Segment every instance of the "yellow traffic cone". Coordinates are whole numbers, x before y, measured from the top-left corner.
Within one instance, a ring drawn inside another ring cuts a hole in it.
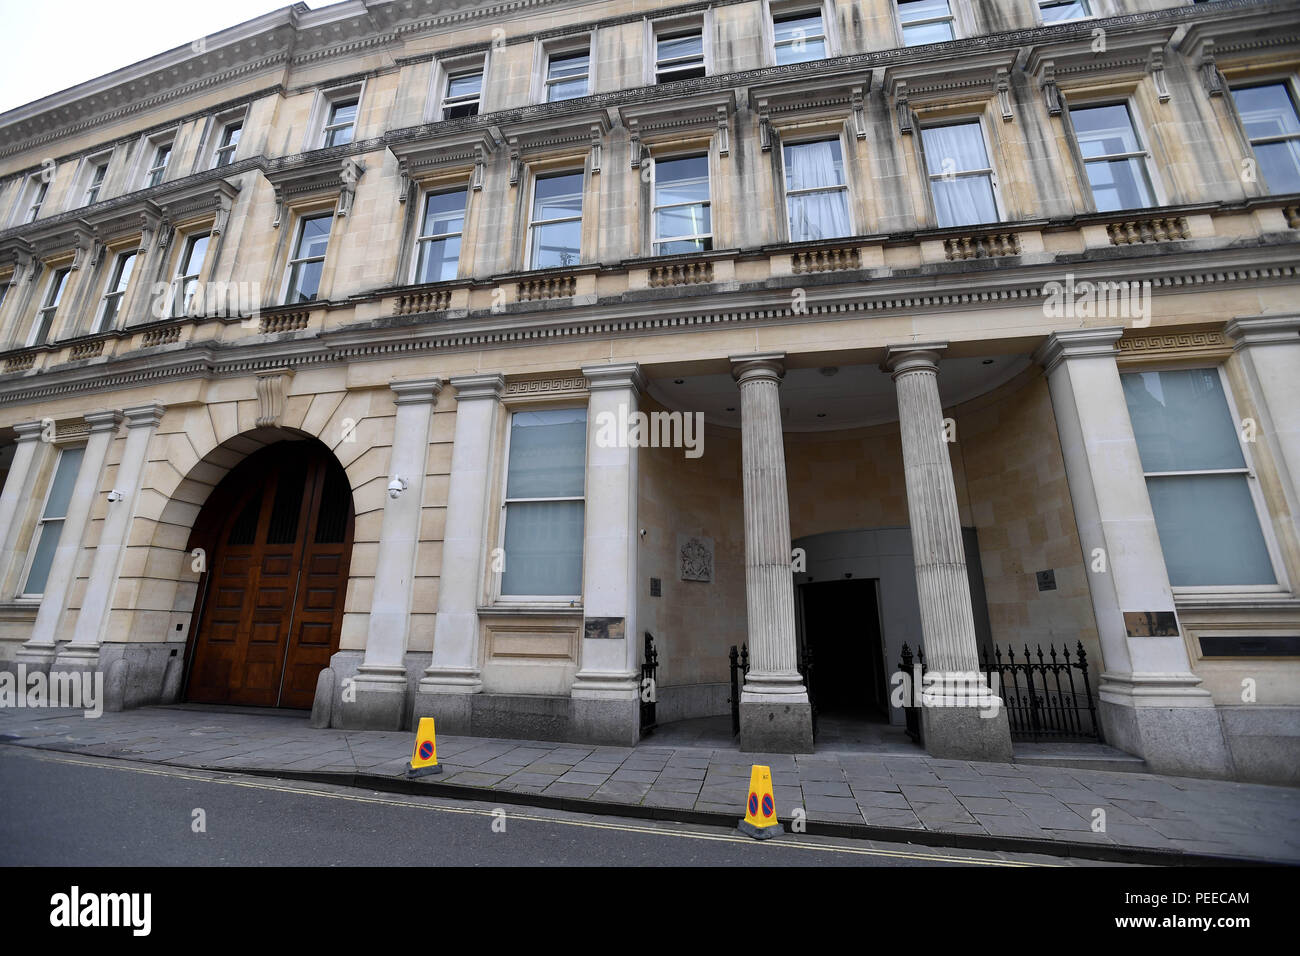
[[[753,764],[747,802],[745,818],[737,825],[740,832],[760,840],[769,839],[784,833],[782,825],[777,821],[773,788],[770,767]]]
[[[419,722],[413,754],[407,769],[407,778],[413,778],[442,773],[442,767],[438,764],[436,750],[435,722],[433,717],[422,717]]]

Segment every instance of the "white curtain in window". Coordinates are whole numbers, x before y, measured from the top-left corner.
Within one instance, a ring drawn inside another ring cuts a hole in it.
[[[990,176],[986,175],[960,175],[966,171],[988,169],[989,163],[979,123],[969,123],[958,125],[923,129],[923,144],[928,172],[933,176],[954,174],[952,179],[931,179],[938,224],[945,227],[998,221]]]
[[[785,150],[787,191],[791,193],[798,190],[830,187],[825,191],[788,195],[791,241],[797,241],[848,236],[850,232],[846,193],[841,187],[844,181],[839,144],[835,141],[793,145]]]

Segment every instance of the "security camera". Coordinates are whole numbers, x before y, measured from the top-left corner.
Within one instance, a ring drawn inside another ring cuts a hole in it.
[[[402,477],[396,476],[388,483],[388,491],[390,498],[397,499],[407,487],[407,483]]]
[[[124,499],[124,494],[118,490],[114,489],[108,493],[107,498],[109,502],[116,502]]]

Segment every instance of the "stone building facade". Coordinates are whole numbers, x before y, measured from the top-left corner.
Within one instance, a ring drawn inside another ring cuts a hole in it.
[[[815,749],[801,655],[898,724],[902,711],[883,703],[904,644],[924,646],[933,681],[920,715],[931,753],[990,758],[1010,754],[1006,717],[985,719],[998,690],[977,675],[980,648],[1060,645],[1086,650],[1107,740],[1163,772],[1295,782],[1300,759],[1300,125],[1300,15],[1288,0],[711,0],[346,1],[316,11],[296,4],[0,116],[0,659],[9,670],[104,673],[111,708],[182,699],[313,708],[317,724],[395,729],[432,714],[445,732],[630,743],[639,737],[643,635],[655,635],[659,722],[728,712],[728,648],[746,643],[751,661],[740,702],[743,750]]]

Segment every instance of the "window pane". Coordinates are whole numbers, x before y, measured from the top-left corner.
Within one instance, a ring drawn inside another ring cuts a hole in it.
[[[119,259],[117,275],[117,281],[114,286],[112,291],[121,292],[125,291],[129,283],[134,263],[138,253],[133,252],[125,255]]]
[[[950,16],[948,0],[901,0],[898,4],[898,10],[900,21],[904,23]]]
[[[1233,97],[1247,134],[1252,139],[1279,135],[1300,133],[1300,120],[1286,88],[1281,84],[1263,86],[1232,90]]]
[[[204,235],[193,238],[187,250],[187,254],[182,265],[181,275],[194,275],[200,273],[210,236]]]
[[[417,271],[416,282],[421,283],[443,281],[453,279],[457,276],[461,242],[461,236],[454,236],[449,238],[425,241],[420,244],[420,258]]]
[[[314,300],[318,291],[323,268],[323,260],[314,260],[294,265],[291,275],[289,292],[287,303],[301,303]]]
[[[558,79],[579,76],[585,77],[588,71],[588,54],[583,54],[565,57],[550,57],[548,68],[548,79]]]
[[[1134,157],[1123,160],[1097,161],[1086,163],[1086,170],[1098,211],[1107,211],[1148,207],[1153,205],[1144,160]]]
[[[336,104],[332,109],[329,125],[335,125],[355,122],[357,111],[357,102]]]
[[[302,258],[323,257],[326,253],[330,229],[332,225],[332,214],[303,221],[298,247],[294,258]]]
[[[711,234],[711,223],[709,207],[704,205],[687,205],[657,211],[655,218],[655,238],[670,238],[684,236]]]
[[[587,81],[585,77],[577,79],[560,81],[550,85],[548,89],[547,100],[553,102],[585,96],[587,91]]]
[[[537,226],[533,227],[533,243],[531,267],[539,269],[577,265],[580,258],[581,222],[576,220]]]
[[[1082,0],[1069,0],[1071,1],[1044,5],[1041,10],[1043,22],[1047,24],[1087,16],[1089,12],[1086,2]]]
[[[928,172],[932,175],[990,168],[979,122],[963,124],[939,127],[929,127],[922,130],[923,144]]]
[[[702,58],[703,54],[702,38],[700,34],[680,37],[657,40],[657,59],[664,60],[685,57],[693,57]]]
[[[502,576],[501,590],[503,595],[579,595],[582,589],[583,501],[558,501],[554,502],[517,502],[506,505],[505,566]]]
[[[832,191],[799,194],[788,196],[790,241],[802,241],[842,237],[851,234],[846,194],[842,189]]]
[[[512,498],[583,496],[586,453],[586,408],[568,408],[515,413],[512,417],[506,497]]]
[[[1262,176],[1270,192],[1279,194],[1283,193],[1300,192],[1300,140],[1295,139],[1271,144],[1261,144],[1254,147]]]
[[[56,470],[42,515],[42,519],[61,518],[66,516],[76,478],[84,453],[84,448],[78,447],[64,449],[60,454]]]
[[[795,190],[843,185],[845,181],[840,142],[836,140],[791,145],[784,148],[786,190]]]
[[[466,190],[459,190],[451,192],[432,194],[427,197],[421,235],[428,236],[462,232],[466,205]]]
[[[945,21],[928,24],[913,26],[905,26],[902,31],[904,46],[921,45],[931,43],[945,42],[955,38],[951,24]]]
[[[688,254],[709,251],[713,248],[711,237],[696,239],[686,239],[655,243],[655,254],[660,255]]]
[[[481,92],[482,80],[482,73],[472,73],[453,77],[449,79],[448,98],[476,95]]]
[[[1141,150],[1127,109],[1123,104],[1070,110],[1070,117],[1076,133],[1080,149],[1085,159],[1096,156],[1135,152]]]
[[[582,211],[583,185],[583,174],[576,173],[557,176],[537,178],[535,185],[533,212],[533,221],[581,216]]]
[[[942,227],[997,222],[998,216],[992,185],[988,175],[960,177],[952,180],[936,179],[931,180],[938,225]]]
[[[1121,376],[1128,408],[1144,471],[1151,472],[1245,468],[1245,463],[1217,370],[1202,368],[1155,372],[1126,373]]]
[[[808,15],[784,19],[774,22],[774,37],[777,44],[788,42],[796,42],[814,37],[820,37],[823,33],[820,14],[810,14]]]
[[[35,551],[26,581],[23,587],[23,594],[40,594],[44,591],[60,535],[64,522],[60,520],[40,526],[36,533]]]
[[[1245,475],[1205,475],[1148,478],[1148,490],[1171,585],[1186,586],[1271,585],[1276,581]]]
[[[656,162],[654,170],[656,188],[655,205],[663,205],[688,202],[706,202],[710,199],[708,157],[700,156]]]

